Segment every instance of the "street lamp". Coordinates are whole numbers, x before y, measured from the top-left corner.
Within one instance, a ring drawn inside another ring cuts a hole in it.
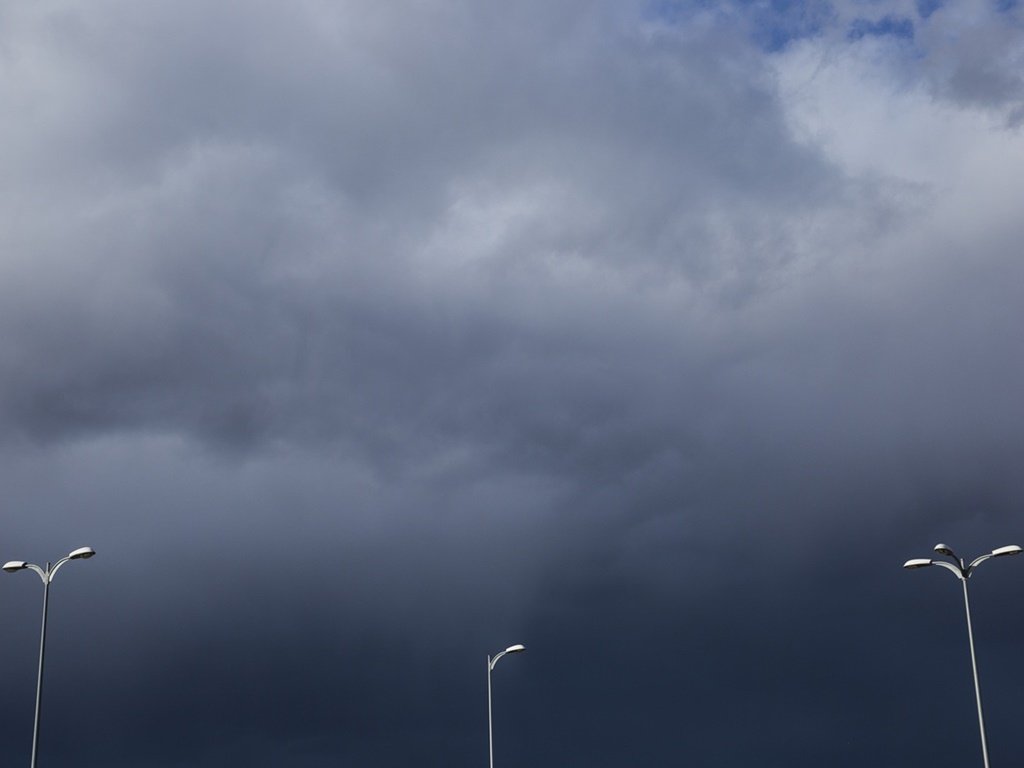
[[[36,764],[44,661],[49,586],[57,571],[68,561],[90,558],[96,554],[91,547],[82,547],[74,550],[51,566],[48,561],[45,568],[23,561],[9,561],[3,565],[3,570],[11,573],[26,569],[34,570],[41,579],[44,586],[42,620],[34,722],[32,751],[31,758],[31,768],[35,768]]]
[[[907,569],[915,569],[934,565],[943,567],[953,573],[962,583],[966,614],[967,626],[976,699],[984,768],[989,768],[988,749],[983,717],[980,689],[974,645],[968,590],[968,580],[980,563],[992,558],[1019,554],[1022,550],[1021,546],[1013,545],[1000,547],[976,558],[969,565],[965,565],[965,560],[957,556],[951,548],[941,543],[932,548],[937,554],[950,558],[953,562],[943,560],[923,558],[912,559],[905,562],[903,567]]]
[[[488,685],[488,725],[489,747],[489,767],[493,768],[493,742],[492,719],[491,692],[491,673],[494,667],[501,658],[507,654],[525,651],[525,646],[521,644],[517,644],[508,647],[503,651],[497,654],[492,658],[488,655],[487,659]]]

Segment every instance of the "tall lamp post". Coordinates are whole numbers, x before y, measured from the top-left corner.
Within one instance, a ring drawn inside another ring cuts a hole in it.
[[[952,561],[937,559],[919,558],[906,561],[903,567],[907,569],[915,569],[934,565],[943,567],[953,573],[962,583],[969,643],[977,707],[978,718],[984,768],[989,768],[988,748],[983,716],[980,688],[974,645],[968,589],[968,580],[980,563],[992,558],[1019,554],[1022,550],[1021,546],[1013,545],[1000,547],[978,557],[969,564],[965,564],[965,560],[959,557],[947,545],[940,543],[933,548],[935,552],[948,558]]]
[[[525,646],[521,644],[517,644],[508,647],[503,651],[497,654],[492,658],[488,655],[487,659],[488,687],[488,726],[489,748],[489,767],[493,768],[493,741],[492,718],[491,691],[491,672],[499,660],[507,654],[525,651]]]
[[[9,561],[3,565],[3,570],[11,573],[26,569],[36,571],[43,583],[43,603],[39,658],[31,760],[31,768],[36,766],[44,660],[48,603],[48,593],[50,584],[57,571],[66,563],[71,560],[88,559],[96,554],[91,547],[82,547],[73,551],[52,565],[48,561],[45,568],[22,561]]]

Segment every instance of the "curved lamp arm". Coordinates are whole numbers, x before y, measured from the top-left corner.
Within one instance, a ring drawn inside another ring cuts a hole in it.
[[[507,648],[503,651],[495,655],[489,662],[489,668],[492,672],[499,659],[508,654],[525,651],[525,646],[521,644],[517,644]]]
[[[933,564],[943,567],[952,572],[958,579],[962,580],[966,578],[969,574],[956,565],[943,561],[935,560]]]
[[[935,560],[923,558],[919,559],[912,559],[905,562],[903,567],[907,569],[914,569],[931,566],[940,566],[952,572],[957,578],[962,580],[966,577],[959,567],[951,563],[941,560]]]
[[[980,556],[974,560],[967,566],[966,571],[968,576],[972,575],[971,574],[978,565],[983,562],[995,556],[990,553],[984,555]]]
[[[49,575],[49,579],[52,583],[52,581],[58,569],[70,560],[70,558],[65,556],[59,560],[50,568]]]
[[[31,570],[37,573],[44,585],[48,583],[47,573],[44,569],[37,565],[32,563],[28,563],[24,561],[9,561],[2,566],[2,570],[12,573],[22,570]]]
[[[95,555],[95,551],[90,547],[81,547],[74,550],[60,560],[50,569],[49,578],[51,582],[58,569],[70,560],[88,559]]]
[[[989,553],[980,556],[970,563],[966,570],[968,577],[972,572],[978,564],[992,558],[1020,554],[1022,550],[1020,546],[1016,545],[1009,545],[994,549]]]

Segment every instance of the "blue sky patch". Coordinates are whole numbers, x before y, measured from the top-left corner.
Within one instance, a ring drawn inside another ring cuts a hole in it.
[[[867,36],[892,36],[904,39],[914,39],[914,24],[910,18],[888,15],[878,20],[857,19],[852,22],[847,37],[851,40],[858,40]]]
[[[943,0],[916,0],[915,5],[917,12],[922,19],[927,19],[936,11],[944,5]]]
[[[650,16],[666,23],[675,24],[684,23],[694,9],[704,10],[719,7],[728,8],[741,12],[750,22],[750,33],[753,40],[763,49],[772,52],[784,49],[791,41],[814,37],[820,34],[825,27],[837,17],[829,0],[737,0],[733,2],[717,2],[713,0],[652,0],[648,7]]]

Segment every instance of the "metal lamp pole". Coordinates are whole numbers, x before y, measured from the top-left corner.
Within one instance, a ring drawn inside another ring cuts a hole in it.
[[[494,667],[503,656],[510,653],[515,653],[525,651],[525,646],[521,644],[517,644],[509,647],[492,658],[488,655],[487,660],[488,702],[488,727],[489,749],[489,767],[493,768],[493,741],[492,718],[491,685],[491,673]]]
[[[94,549],[88,547],[83,547],[73,551],[52,565],[48,561],[45,568],[22,561],[10,561],[3,565],[3,571],[12,572],[28,569],[35,571],[43,581],[43,603],[39,658],[35,707],[32,750],[31,757],[31,768],[36,768],[44,661],[48,604],[48,593],[50,584],[57,571],[70,560],[87,559],[95,555]]]
[[[903,567],[909,569],[915,569],[935,565],[943,567],[953,573],[962,582],[972,668],[976,698],[979,728],[984,768],[989,768],[988,746],[984,723],[979,679],[976,660],[968,590],[968,580],[980,563],[991,558],[1019,554],[1022,550],[1020,546],[1012,545],[1001,547],[977,558],[969,564],[965,564],[965,560],[957,556],[947,545],[940,543],[933,548],[935,552],[951,559],[952,561],[922,558],[908,560]]]

